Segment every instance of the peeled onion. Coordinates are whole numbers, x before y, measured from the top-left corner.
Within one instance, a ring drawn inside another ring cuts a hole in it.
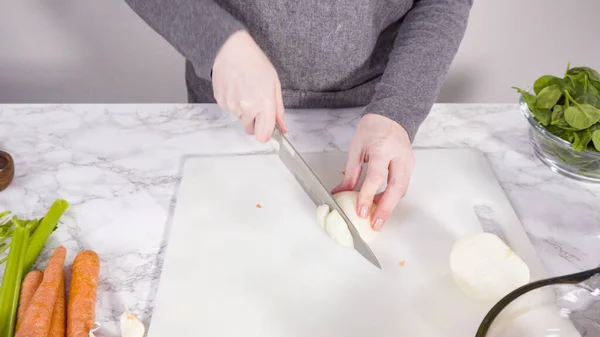
[[[326,219],[330,212],[330,208],[328,204],[324,204],[319,206],[318,207],[316,212],[317,222],[317,223],[325,229],[326,225]]]
[[[374,240],[378,233],[371,228],[371,217],[372,213],[366,218],[361,218],[357,213],[358,192],[352,191],[345,191],[333,195],[334,198],[349,219],[357,230],[364,241],[368,243]],[[327,232],[334,240],[343,246],[353,248],[353,239],[346,223],[341,216],[336,210],[330,211],[329,205],[320,205],[317,209],[317,221]],[[373,204],[372,210],[377,205]]]
[[[450,266],[454,279],[459,287],[465,294],[474,299],[484,301],[497,301],[517,288],[528,283],[530,279],[530,272],[526,263],[497,236],[493,234],[482,232],[459,239],[453,246],[450,255]]]
[[[371,210],[367,218],[362,218],[357,214],[358,192],[352,191],[345,191],[333,195],[334,198],[349,219],[355,227],[364,241],[368,243],[373,241],[379,233],[371,228],[372,212],[377,205],[373,203]]]
[[[333,210],[326,218],[326,225],[325,229],[332,238],[336,242],[341,245],[349,248],[353,248],[354,244],[353,239],[347,225],[337,210]]]

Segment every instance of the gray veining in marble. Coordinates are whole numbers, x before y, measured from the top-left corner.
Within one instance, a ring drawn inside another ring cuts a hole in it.
[[[273,151],[273,144],[260,144],[244,133],[234,117],[211,105],[0,105],[0,148],[11,153],[17,163],[14,183],[0,195],[0,210],[9,209],[22,216],[41,216],[56,198],[65,198],[71,205],[59,228],[52,236],[39,261],[46,261],[49,254],[59,243],[69,250],[67,262],[71,262],[76,252],[83,249],[93,249],[101,255],[102,271],[98,296],[97,319],[102,325],[98,336],[118,336],[118,318],[126,305],[148,326],[151,317],[153,300],[158,284],[164,253],[168,243],[168,224],[175,204],[182,159],[189,155],[242,154]],[[516,104],[506,105],[436,105],[415,139],[415,147],[453,148],[458,147],[477,148],[486,154],[550,275],[567,274],[600,265],[600,186],[576,182],[552,172],[535,158],[528,143],[527,125]],[[288,111],[287,118],[291,139],[301,152],[318,152],[346,149],[359,115],[359,109]]]

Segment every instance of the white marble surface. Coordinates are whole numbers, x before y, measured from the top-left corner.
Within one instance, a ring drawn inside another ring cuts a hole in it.
[[[0,149],[10,152],[16,161],[16,176],[12,185],[0,195],[0,210],[9,209],[22,216],[41,216],[56,198],[65,198],[71,205],[58,230],[52,235],[40,259],[42,266],[52,249],[61,243],[69,250],[68,263],[81,249],[93,249],[101,255],[102,270],[98,296],[97,319],[102,325],[99,336],[118,336],[118,317],[126,304],[147,326],[151,319],[153,300],[159,281],[164,250],[168,243],[168,226],[175,202],[182,159],[191,155],[264,152],[274,150],[272,144],[262,145],[247,137],[233,117],[210,105],[0,105]],[[594,267],[600,263],[600,186],[575,182],[550,171],[535,158],[528,143],[526,122],[515,105],[436,105],[417,136],[415,147],[455,148],[460,147],[478,148],[487,155],[550,275],[564,274]],[[300,151],[319,152],[346,148],[357,120],[359,109],[319,111],[289,111],[287,117],[291,138]]]

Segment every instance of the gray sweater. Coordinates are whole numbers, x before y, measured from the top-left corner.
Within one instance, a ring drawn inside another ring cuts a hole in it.
[[[186,83],[190,102],[214,102],[211,82],[211,70],[214,59],[221,45],[234,31],[246,29],[270,59],[278,73],[282,86],[284,104],[286,108],[339,107],[365,106],[365,112],[381,114],[395,120],[407,130],[412,141],[420,125],[427,116],[439,93],[443,80],[463,38],[473,0],[196,0],[125,0],[133,10],[187,59]]]

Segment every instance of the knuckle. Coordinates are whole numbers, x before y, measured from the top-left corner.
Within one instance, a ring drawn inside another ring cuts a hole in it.
[[[380,170],[373,170],[370,172],[368,172],[367,176],[365,179],[366,181],[374,183],[379,183],[384,181],[386,176],[386,173]]]
[[[359,196],[358,199],[361,204],[370,204],[373,202],[374,194],[369,191],[364,190],[364,189],[359,192]]]
[[[264,143],[268,142],[270,138],[269,134],[264,132],[261,132],[256,134],[256,138],[259,142]]]
[[[387,186],[389,189],[398,190],[402,189],[405,185],[404,181],[395,177],[392,177],[388,183]]]
[[[407,189],[408,186],[406,181],[402,179],[392,179],[388,184],[387,189],[391,191],[400,198],[402,198],[406,195]]]
[[[239,103],[240,108],[250,111],[252,110],[256,110],[259,104],[253,99],[241,99]]]
[[[250,118],[246,118],[246,116],[244,116],[241,120],[245,127],[250,128],[254,128],[255,124],[255,122],[254,120]]]
[[[384,220],[388,218],[391,214],[391,210],[387,207],[378,207],[376,211],[377,214],[376,217],[384,219]]]
[[[369,195],[370,193],[366,190],[364,184],[360,189],[358,193],[358,201],[362,203],[363,202],[367,199],[369,199]]]
[[[235,100],[230,99],[226,99],[224,103],[227,108],[231,111],[235,113],[236,115],[240,116],[242,115],[241,110],[238,104]]]
[[[345,184],[350,185],[355,179],[356,178],[354,174],[352,173],[345,172],[342,180]]]
[[[369,145],[368,150],[370,156],[380,156],[386,153],[386,142],[382,140],[377,140],[375,141]]]

